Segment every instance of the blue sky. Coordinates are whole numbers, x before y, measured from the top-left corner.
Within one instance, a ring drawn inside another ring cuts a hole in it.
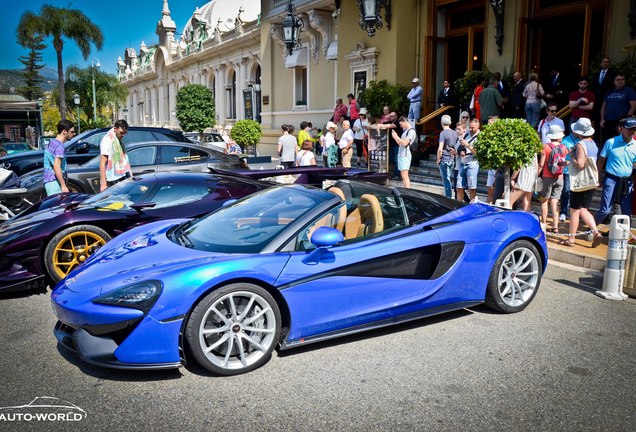
[[[155,33],[156,25],[161,16],[164,0],[108,0],[19,0],[15,2],[8,0],[2,0],[4,20],[0,30],[0,69],[20,69],[24,67],[17,57],[27,54],[27,50],[17,44],[15,34],[18,22],[22,14],[28,10],[38,13],[43,3],[62,8],[70,7],[81,10],[94,23],[100,27],[104,36],[104,42],[101,52],[92,47],[91,57],[84,60],[77,46],[71,41],[66,40],[62,54],[65,70],[68,65],[90,66],[92,57],[99,59],[103,71],[115,74],[117,57],[123,56],[126,48],[130,46],[138,50],[142,41],[149,45],[159,42]],[[207,0],[168,0],[171,15],[177,26],[177,32],[181,31],[197,7],[206,4]],[[47,48],[42,52],[45,65],[56,70],[57,64],[55,52],[50,39],[47,39]],[[11,7],[6,7],[10,1]]]

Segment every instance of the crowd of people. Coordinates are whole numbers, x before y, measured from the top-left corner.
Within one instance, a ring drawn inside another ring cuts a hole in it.
[[[337,99],[331,118],[322,129],[313,127],[312,123],[304,121],[300,123],[298,133],[294,135],[295,127],[286,123],[281,126],[281,135],[278,140],[277,151],[281,165],[285,168],[300,166],[317,165],[316,158],[322,156],[324,166],[329,167],[343,166],[350,169],[353,165],[364,168],[369,166],[369,153],[368,142],[370,129],[386,134],[389,146],[390,160],[393,164],[392,180],[401,180],[405,187],[410,187],[409,171],[412,157],[411,148],[418,140],[417,134],[410,124],[418,117],[421,106],[422,89],[419,85],[419,79],[415,78],[411,90],[408,95],[410,106],[410,114],[413,118],[405,116],[401,117],[388,106],[383,106],[382,115],[375,119],[371,119],[367,109],[361,106],[352,93],[347,96],[347,105],[341,97]]]
[[[600,70],[590,77],[581,77],[577,83],[577,88],[569,93],[563,91],[559,70],[553,69],[545,86],[540,82],[536,73],[530,73],[526,82],[520,72],[514,72],[512,86],[505,82],[499,73],[477,85],[468,111],[462,111],[453,130],[451,117],[447,115],[440,117],[441,129],[436,158],[446,196],[468,201],[476,199],[477,175],[479,171],[476,144],[481,126],[505,117],[525,119],[536,131],[543,145],[542,151],[525,166],[511,173],[511,187],[510,202],[520,209],[529,212],[533,194],[541,201],[541,220],[548,233],[558,234],[560,222],[570,220],[568,233],[559,243],[572,247],[582,221],[587,226],[592,248],[600,243],[599,225],[603,223],[612,211],[631,215],[632,189],[632,172],[636,157],[636,92],[627,85],[624,73],[611,70],[609,58],[603,58]],[[590,211],[595,188],[581,190],[580,177],[586,165],[595,165],[602,191],[600,208],[594,216]],[[503,185],[497,188],[496,179],[503,180],[503,170],[489,170],[486,184],[488,192],[487,200],[490,204],[503,196]],[[446,81],[438,99],[439,106],[444,106],[453,94]],[[557,115],[565,106],[571,110],[567,124]]]

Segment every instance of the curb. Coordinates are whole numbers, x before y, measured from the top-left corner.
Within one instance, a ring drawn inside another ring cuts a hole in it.
[[[576,252],[565,250],[549,244],[548,247],[548,261],[555,261],[564,263],[581,268],[595,270],[602,272],[604,272],[606,264],[606,260],[597,256],[580,252]]]

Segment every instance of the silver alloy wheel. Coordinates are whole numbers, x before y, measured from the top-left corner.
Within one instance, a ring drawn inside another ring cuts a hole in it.
[[[521,306],[530,300],[540,281],[540,275],[538,259],[531,249],[525,246],[521,246],[512,250],[504,259],[500,269],[498,277],[498,292],[503,302],[507,305],[513,307]]]
[[[221,297],[212,304],[206,311],[199,328],[199,342],[202,351],[210,362],[220,368],[232,370],[242,369],[254,364],[267,354],[274,343],[277,325],[275,314],[267,300],[255,293],[248,291],[235,291]]]

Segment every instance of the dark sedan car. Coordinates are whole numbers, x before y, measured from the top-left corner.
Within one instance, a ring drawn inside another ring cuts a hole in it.
[[[220,169],[235,169],[244,168],[243,160],[234,155],[226,155],[213,150],[194,144],[170,142],[148,142],[128,145],[128,155],[134,175],[156,172],[169,171],[190,171],[209,172],[209,168]],[[73,192],[93,194],[99,191],[99,155],[81,165],[67,170],[68,178],[67,183],[69,190]],[[31,202],[37,202],[45,196],[44,187],[42,181],[43,169],[39,169],[20,177],[20,187],[28,189],[25,198]],[[15,200],[13,208],[18,212],[25,209],[29,204]]]
[[[102,139],[106,134],[110,128],[101,128],[84,132],[76,136],[65,144],[65,153],[67,164],[80,164],[89,160],[99,154],[99,146]],[[138,127],[130,126],[124,140],[126,147],[132,143],[154,141],[190,142],[181,132],[163,128],[149,127]],[[44,150],[38,150],[0,157],[0,167],[12,170],[19,176],[36,169],[43,168]]]
[[[240,198],[268,187],[267,183],[244,178],[205,173],[184,172],[147,174],[117,184],[94,196],[82,194],[60,194],[50,197],[31,207],[21,214],[0,225],[0,290],[16,290],[43,286],[49,278],[55,282],[61,280],[65,275],[113,237],[135,226],[162,219],[197,217],[216,209],[229,199]]]

